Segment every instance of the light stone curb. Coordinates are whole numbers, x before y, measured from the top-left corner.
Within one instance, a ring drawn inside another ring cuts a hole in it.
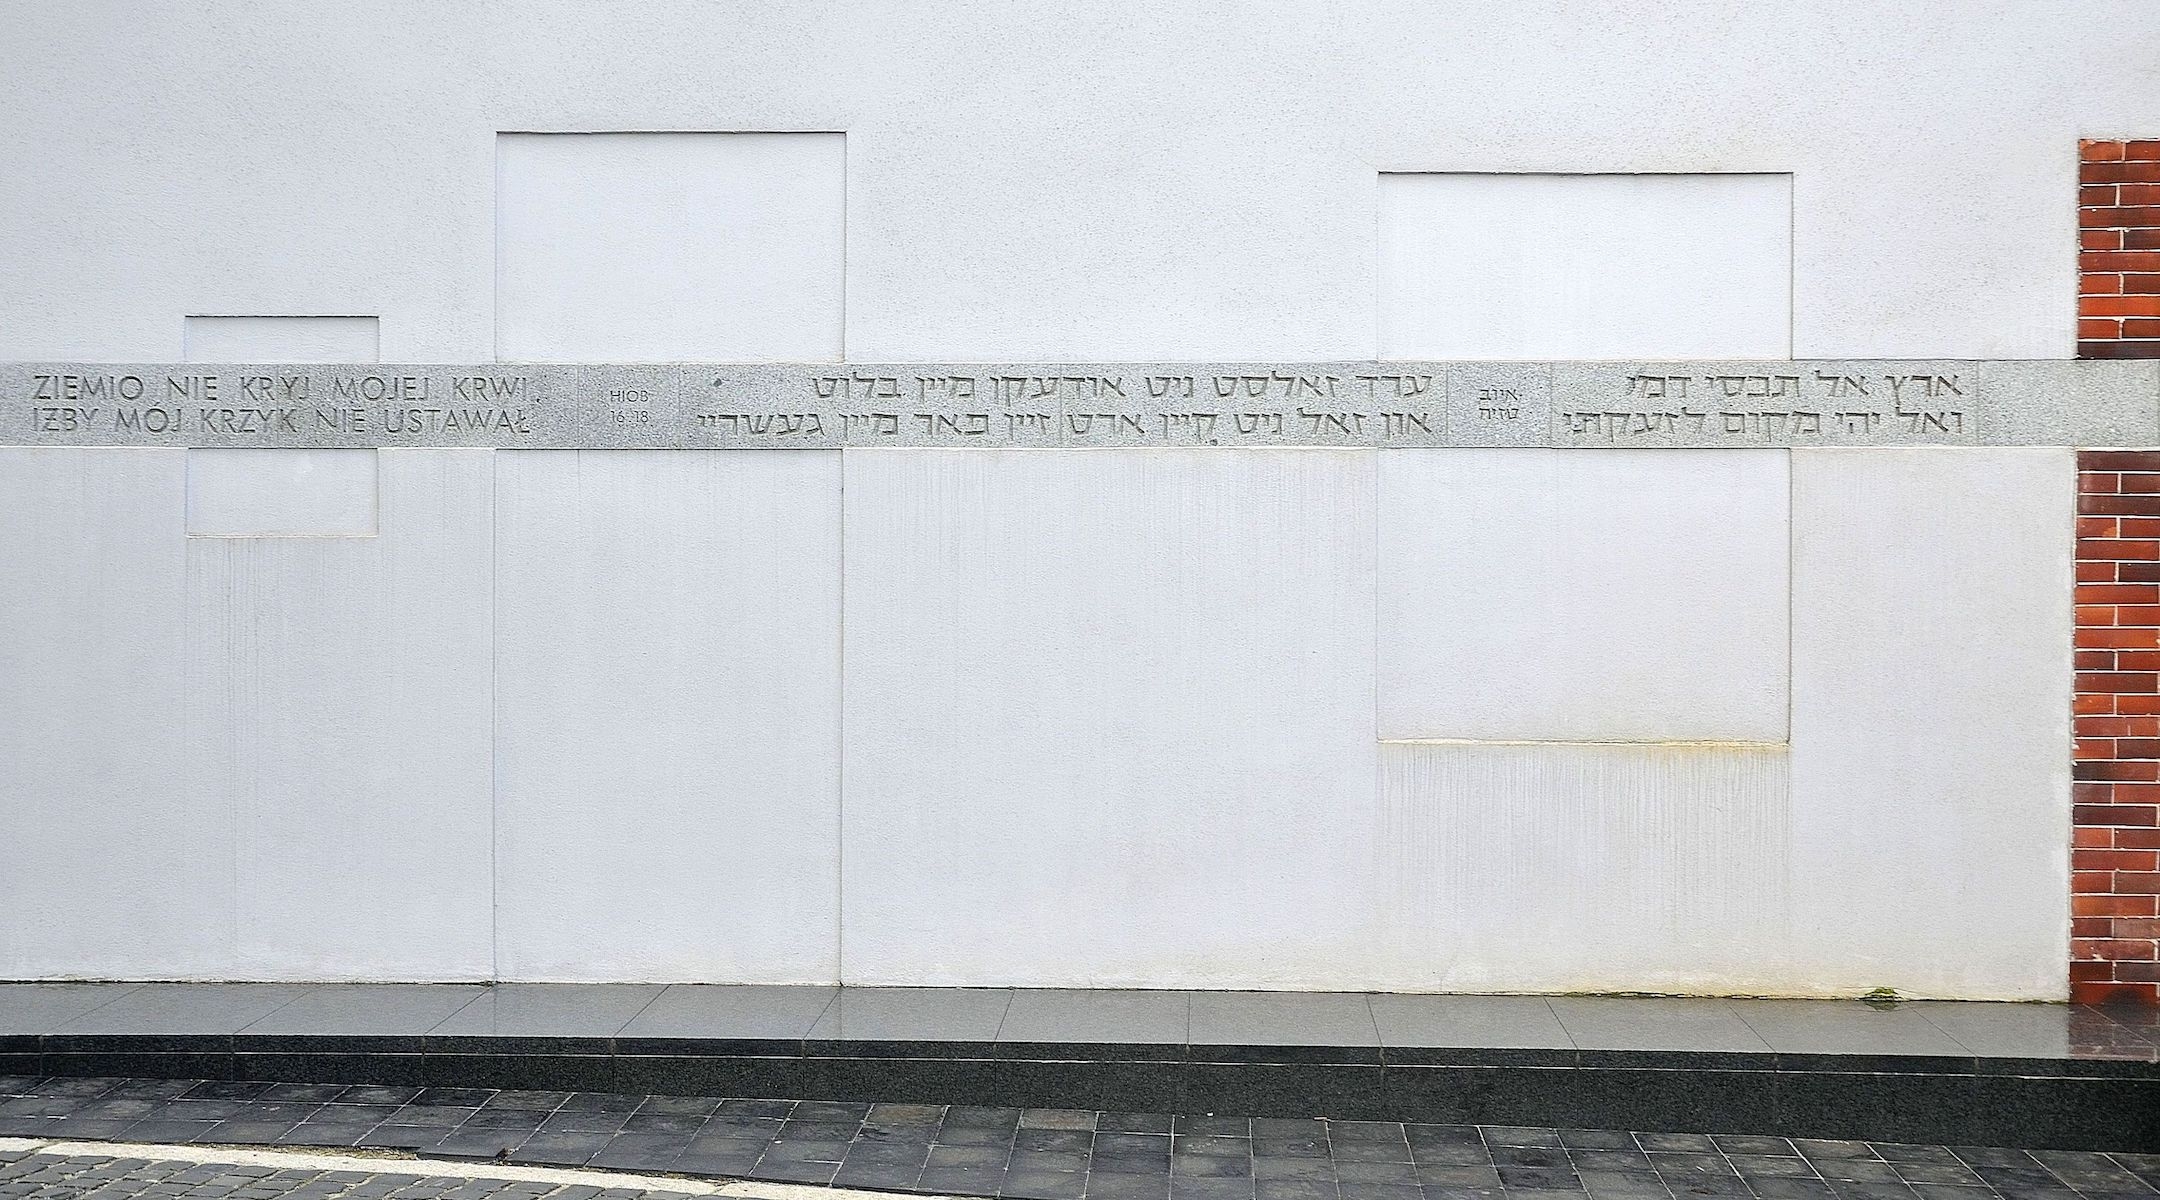
[[[40,446],[799,449],[865,448],[1536,447],[2094,446],[2160,444],[2160,360],[1781,360],[1504,363],[1396,362],[975,364],[681,364],[275,365],[0,363],[0,445]]]
[[[24,1152],[61,1157],[89,1156],[256,1166],[278,1169],[359,1172],[441,1178],[541,1182],[564,1186],[634,1189],[761,1200],[889,1200],[889,1193],[835,1187],[740,1180],[721,1183],[693,1178],[567,1168],[554,1168],[479,1161],[430,1159],[389,1152],[367,1154],[303,1149],[262,1150],[234,1147],[0,1138],[0,1152]],[[934,1194],[908,1193],[931,1200],[951,1200]]]

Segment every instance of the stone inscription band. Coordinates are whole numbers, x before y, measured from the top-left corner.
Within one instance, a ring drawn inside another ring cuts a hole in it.
[[[283,365],[0,363],[0,445],[631,448],[1431,446],[1658,447],[1949,445],[2142,446],[2160,444],[2160,363],[2047,360],[1819,361],[1724,362],[1035,364]]]

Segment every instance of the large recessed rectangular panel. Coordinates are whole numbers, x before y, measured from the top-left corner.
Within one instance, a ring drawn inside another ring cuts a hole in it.
[[[850,451],[846,452],[844,979],[850,983],[1344,987],[1376,980],[1374,867],[1379,857],[1372,727],[1373,454],[1354,451]]]
[[[1781,358],[1791,354],[1791,176],[1779,174],[1382,174],[1379,176],[1378,346],[1381,357],[1450,359]]]
[[[842,357],[845,137],[837,133],[657,133],[501,134],[497,139],[496,353],[503,361],[824,361]]]
[[[1452,449],[1388,451],[1380,455],[1379,725],[1381,737],[1552,740],[1784,740],[1787,726],[1788,463],[1785,451]]]
[[[265,979],[483,979],[491,973],[492,481],[491,450],[381,450],[381,532],[376,538],[187,539],[187,700],[178,716],[188,749],[184,769],[232,821],[234,900],[229,934],[234,977]]]
[[[187,450],[187,533],[192,537],[257,537],[372,536],[377,532],[378,470],[376,449],[324,448],[192,448]]]
[[[1437,991],[1580,991],[1805,992],[1809,980],[1787,953],[1790,819],[1786,748],[1706,743],[1659,745],[1398,743],[1383,746],[1381,786],[1387,822],[1388,913],[1403,952],[1397,986]]]
[[[183,324],[186,361],[204,363],[367,363],[379,360],[379,321],[373,316],[188,316]]]
[[[1811,956],[1823,985],[1857,991],[1880,986],[1941,998],[2062,999],[2068,948],[2071,643],[2075,464],[2068,449],[1793,451],[1793,778],[1797,950]]]
[[[838,970],[841,455],[836,451],[623,451],[502,451],[497,457],[499,532],[497,779],[500,953],[505,978],[762,982],[834,982]]]

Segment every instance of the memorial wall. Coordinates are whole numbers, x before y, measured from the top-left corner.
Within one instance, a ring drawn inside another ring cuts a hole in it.
[[[0,735],[0,979],[592,980],[1845,995],[2060,999],[2069,991],[2077,449],[2160,446],[2160,363],[2076,361],[2076,139],[2151,123],[2149,62],[2081,37],[2099,23],[2160,44],[2160,13],[2106,0],[2036,8],[1529,4],[1476,12],[1389,3],[902,10],[702,3],[310,6],[225,0],[187,7],[51,6],[1,19],[18,48],[0,74]]]
[[[11,723],[0,777],[18,812],[9,970],[27,976],[608,979],[1329,988],[2059,995],[2065,954],[2073,445],[2160,443],[2160,367],[2153,363],[1784,361],[1747,363],[462,366],[15,364],[0,368],[0,529]]]

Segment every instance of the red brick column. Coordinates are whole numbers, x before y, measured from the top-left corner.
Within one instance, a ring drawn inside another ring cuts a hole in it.
[[[2079,223],[2080,227],[2080,284],[2077,354],[2079,358],[2160,358],[2160,140],[2090,141],[2080,143]]]
[[[2160,811],[2160,451],[2085,451],[2080,453],[2075,610],[2074,783],[2071,994],[2076,1002],[2130,1001],[2160,1004]]]

